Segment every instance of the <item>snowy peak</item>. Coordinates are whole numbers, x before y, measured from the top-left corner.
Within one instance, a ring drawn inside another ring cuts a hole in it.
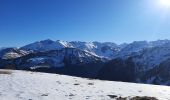
[[[57,40],[56,43],[63,45],[65,47],[70,48],[74,48],[71,43],[67,42],[68,41]]]
[[[76,48],[90,53],[94,55],[98,56],[102,58],[114,59],[115,58],[120,57],[125,58],[123,57],[128,57],[135,54],[135,53],[139,53],[143,50],[145,49],[149,49],[153,47],[165,47],[170,46],[170,40],[161,40],[148,42],[146,41],[134,41],[133,43],[127,44],[126,43],[119,45],[116,44],[111,42],[102,42],[104,43],[98,42],[90,42],[72,41],[71,42],[58,40],[57,41],[53,41],[48,39],[49,40],[45,40],[33,43],[20,48],[21,49],[28,51],[29,50],[35,51],[37,52],[42,51],[59,50],[65,48]]]
[[[155,46],[159,46],[167,44],[170,44],[170,40],[159,40],[155,41],[151,41],[150,43],[149,41],[150,45]]]
[[[90,52],[95,55],[105,58],[111,58],[114,54],[116,52],[120,49],[119,48],[116,44],[109,42],[99,43],[101,42],[81,42],[77,41],[79,42],[69,42],[74,46],[72,47],[78,48],[82,50],[84,50],[88,52]]]
[[[149,46],[148,42],[144,41],[136,41],[127,45],[123,48],[122,48],[118,54],[118,56],[121,56],[119,57],[123,56],[122,57],[127,56],[132,54],[133,53],[139,52],[140,51],[144,49],[144,48],[148,48]]]
[[[21,47],[21,49],[26,50],[41,51],[47,51],[59,49],[65,48],[65,44],[64,46],[60,41],[55,42],[57,41],[53,41],[48,39],[49,40],[45,40],[37,42],[27,45],[23,47]]]
[[[65,48],[76,48],[90,53],[94,55],[106,58],[109,58],[113,56],[113,54],[119,50],[119,48],[116,44],[109,42],[102,43],[98,42],[86,42],[74,41],[70,42],[58,40],[57,41],[53,41],[48,39],[49,40],[45,40],[37,42],[27,45],[23,47],[21,47],[21,49],[29,51],[28,50],[36,51],[37,52],[42,51],[59,50]]]

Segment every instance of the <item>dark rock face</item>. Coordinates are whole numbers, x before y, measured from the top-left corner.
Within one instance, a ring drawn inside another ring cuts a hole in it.
[[[59,68],[53,68],[55,67],[47,68],[38,68],[30,71],[46,72],[49,73],[54,73],[68,75],[80,77],[91,78],[95,78],[97,76],[97,72],[102,68],[103,63],[99,62],[97,63],[92,63],[80,65],[72,65],[66,66]]]
[[[96,78],[98,79],[114,81],[132,82],[139,83],[153,84],[160,85],[170,85],[170,59],[167,60],[163,62],[159,65],[151,69],[141,73],[141,72],[137,70],[139,66],[136,65],[131,58],[127,59],[124,59],[126,60],[120,59],[115,59],[105,64],[98,73]]]
[[[158,66],[152,69],[147,72],[146,73],[142,78],[141,76],[141,81],[144,83],[154,84],[161,85],[159,84],[166,85],[170,85],[170,59],[167,60],[163,62]]]
[[[101,48],[101,51],[105,53],[106,52],[108,52],[106,51],[110,49],[111,51],[112,48],[108,46],[105,46]]]
[[[131,82],[135,81],[135,65],[132,61],[131,59],[125,60],[120,59],[116,59],[114,60],[113,60],[104,65],[102,69],[99,72],[97,78],[99,79],[106,80],[121,81],[127,82]]]

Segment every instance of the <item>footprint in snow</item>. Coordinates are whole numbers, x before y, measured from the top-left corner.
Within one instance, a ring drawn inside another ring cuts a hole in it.
[[[82,84],[80,87],[84,88],[83,87]]]
[[[61,84],[61,82],[59,81],[55,81],[59,84]]]
[[[42,96],[48,96],[50,94],[48,93],[44,94],[40,95]]]
[[[95,86],[92,88],[97,88]]]
[[[21,94],[16,94],[17,97],[21,96],[19,95]]]
[[[90,99],[91,96],[86,96],[86,99]]]
[[[76,83],[74,84],[75,86],[80,85],[79,83]]]
[[[78,82],[78,80],[75,80],[75,82]]]
[[[141,90],[137,91],[141,93],[142,91]]]
[[[74,96],[76,95],[71,93],[67,96],[71,97],[68,99],[72,99],[73,95]]]
[[[98,91],[94,93],[100,93]]]
[[[106,95],[108,96],[113,99],[113,98],[117,98],[119,96],[115,95]]]
[[[64,84],[68,84],[70,83],[66,83]]]
[[[100,90],[99,92],[103,93],[105,91]]]
[[[88,83],[88,85],[94,85],[94,83]]]
[[[70,93],[69,95],[70,97],[75,96],[75,94]]]
[[[104,97],[104,95],[99,95],[99,97]]]

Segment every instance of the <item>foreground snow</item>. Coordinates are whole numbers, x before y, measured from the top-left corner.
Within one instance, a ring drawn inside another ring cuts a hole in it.
[[[170,87],[164,86],[149,85],[139,84],[130,83],[118,82],[105,81],[95,80],[91,80],[80,78],[62,75],[53,74],[41,73],[36,73],[23,71],[1,70],[0,71],[0,100],[70,100],[68,99],[77,100],[108,100],[112,99],[107,95],[115,95],[123,97],[147,96],[151,97],[155,97],[160,100],[169,100],[170,98]]]

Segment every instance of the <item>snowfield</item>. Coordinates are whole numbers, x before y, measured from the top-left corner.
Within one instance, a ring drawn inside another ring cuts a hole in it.
[[[35,72],[18,71],[10,70],[0,70],[0,100],[72,100],[111,100],[109,99],[115,100],[117,99],[114,99],[115,96],[120,97],[124,97],[131,98],[137,96],[143,96],[154,97],[160,100],[170,100],[170,87],[166,86],[149,85],[141,84],[130,83],[118,82],[104,81],[96,80],[92,80],[81,78],[62,75],[55,74],[51,74]],[[125,99],[120,99],[123,100]]]

